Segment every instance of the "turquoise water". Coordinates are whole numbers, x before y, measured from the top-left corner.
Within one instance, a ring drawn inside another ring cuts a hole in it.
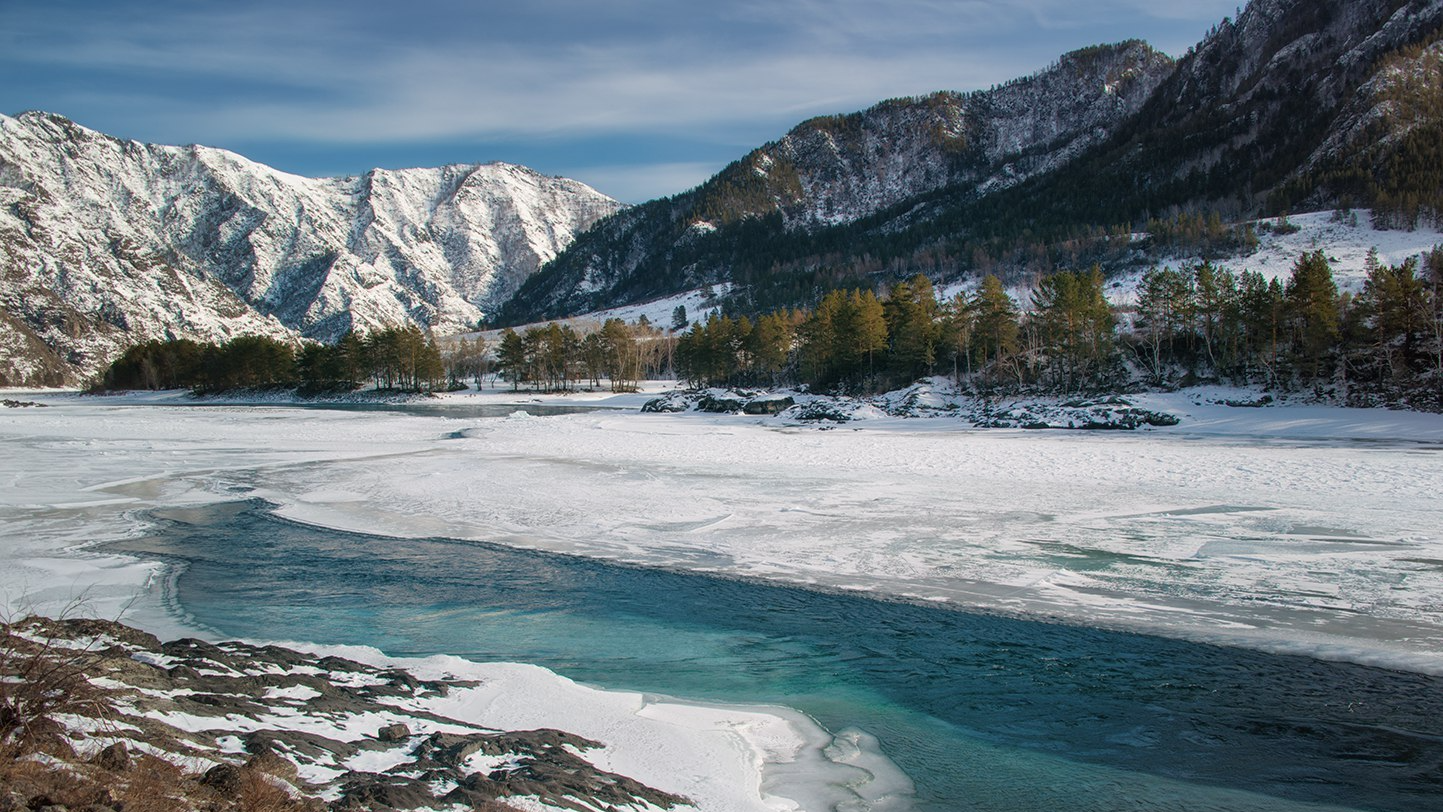
[[[1443,679],[1136,635],[997,617],[752,582],[647,569],[445,539],[397,540],[313,528],[274,518],[257,502],[160,513],[157,535],[125,545],[133,553],[186,562],[176,595],[184,612],[225,636],[370,645],[395,655],[454,654],[474,659],[533,662],[587,683],[703,700],[783,704],[803,710],[834,732],[856,727],[877,737],[885,753],[915,780],[921,810],[1278,810],[1309,808],[1308,803],[1376,810],[1443,809]]]

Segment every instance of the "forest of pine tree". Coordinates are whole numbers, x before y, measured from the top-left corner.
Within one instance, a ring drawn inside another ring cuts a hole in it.
[[[870,288],[834,288],[812,308],[780,308],[754,318],[714,311],[682,332],[612,319],[590,331],[557,322],[502,332],[494,348],[463,338],[449,342],[444,352],[416,326],[392,327],[363,336],[350,332],[334,344],[290,343],[248,335],[210,346],[187,340],[153,341],[132,347],[110,366],[100,387],[106,389],[190,388],[205,392],[247,387],[292,386],[311,392],[349,391],[368,383],[378,389],[413,391],[459,388],[491,371],[521,389],[563,391],[607,385],[615,392],[634,391],[642,380],[675,376],[694,386],[806,386],[816,391],[864,395],[899,388],[930,375],[949,375],[965,388],[984,393],[1114,392],[1137,386],[1165,388],[1209,381],[1258,385],[1282,391],[1316,391],[1344,401],[1443,410],[1443,246],[1392,267],[1370,255],[1361,293],[1340,295],[1327,256],[1319,249],[1299,256],[1287,280],[1234,272],[1206,260],[1179,268],[1157,267],[1141,276],[1134,305],[1120,309],[1107,303],[1100,267],[1041,275],[1024,303],[1013,300],[999,276],[986,275],[972,292],[940,301],[928,276],[919,274],[893,282],[880,296]]]
[[[352,391],[369,382],[378,389],[417,392],[442,388],[448,381],[456,383],[465,363],[475,363],[476,347],[463,342],[464,352],[444,359],[434,340],[414,325],[381,329],[363,336],[350,332],[332,345],[308,342],[298,346],[265,336],[243,335],[218,344],[206,344],[184,339],[146,342],[131,347],[111,364],[96,387],[103,390],[187,388],[204,393],[246,388],[296,387],[305,392]]]
[[[833,290],[812,309],[781,309],[754,319],[714,314],[681,336],[674,351],[677,374],[695,386],[807,385],[817,391],[872,393],[900,387],[926,375],[950,375],[967,388],[992,392],[1100,392],[1135,386],[1168,387],[1206,381],[1260,385],[1280,390],[1321,390],[1345,400],[1398,403],[1431,409],[1443,408],[1443,251],[1440,247],[1419,261],[1386,266],[1370,258],[1367,280],[1360,295],[1339,294],[1327,257],[1319,250],[1299,256],[1288,280],[1269,280],[1254,272],[1235,273],[1206,261],[1182,268],[1155,268],[1142,277],[1135,306],[1120,310],[1105,301],[1101,269],[1057,272],[1040,278],[1024,308],[1010,297],[1000,279],[987,275],[974,292],[940,303],[923,274],[896,283],[881,297],[866,289]]]

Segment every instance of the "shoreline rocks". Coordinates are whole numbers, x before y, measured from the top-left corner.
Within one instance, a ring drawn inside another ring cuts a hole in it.
[[[375,810],[481,808],[510,797],[526,797],[559,809],[670,808],[688,804],[687,799],[598,768],[586,758],[600,743],[558,730],[498,731],[432,712],[436,700],[479,684],[458,678],[422,679],[402,669],[377,667],[337,657],[317,657],[281,647],[185,639],[164,643],[144,632],[110,621],[31,618],[0,626],[0,694],[24,689],[25,673],[69,674],[65,684],[33,686],[44,695],[74,696],[32,726],[49,732],[34,746],[72,782],[88,774],[97,785],[126,789],[143,763],[166,762],[177,774],[167,781],[181,792],[172,808],[197,812],[234,809],[217,799],[236,798],[262,784],[284,792],[294,810]],[[46,790],[38,779],[32,792],[12,787],[0,804],[33,809]],[[96,812],[112,812],[119,807],[92,804]],[[52,667],[26,669],[37,661]]]

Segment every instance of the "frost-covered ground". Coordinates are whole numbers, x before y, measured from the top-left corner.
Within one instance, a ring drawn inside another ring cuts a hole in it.
[[[1222,392],[1136,396],[1138,405],[1182,417],[1177,427],[1124,433],[975,431],[956,419],[871,419],[826,431],[773,418],[615,413],[497,419],[271,408],[123,406],[125,399],[45,398],[56,407],[0,412],[11,473],[3,508],[13,545],[8,583],[57,600],[88,586],[98,599],[105,587],[74,581],[72,560],[52,553],[58,547],[136,532],[140,508],[257,496],[276,501],[288,517],[325,526],[394,535],[472,538],[637,562],[850,588],[1336,656],[1443,670],[1443,510],[1436,496],[1443,479],[1443,416],[1305,405],[1238,409]],[[139,577],[128,559],[95,558],[92,564],[127,584]],[[648,396],[582,395],[583,403],[636,407]],[[452,398],[447,403],[517,399],[498,392]]]
[[[1360,209],[1340,214],[1331,211],[1315,212],[1289,216],[1288,221],[1299,230],[1282,235],[1272,228],[1280,221],[1274,217],[1257,221],[1259,249],[1246,256],[1215,260],[1214,264],[1238,273],[1251,270],[1271,279],[1287,280],[1301,254],[1323,249],[1340,289],[1358,293],[1366,277],[1365,262],[1370,250],[1376,250],[1382,264],[1397,265],[1443,244],[1443,232],[1426,226],[1413,230],[1380,230],[1372,227],[1370,210]],[[1106,291],[1107,299],[1116,306],[1134,305],[1143,270],[1110,278]],[[976,290],[977,279],[939,287],[938,296],[945,301],[960,292],[969,295]],[[1177,256],[1156,261],[1158,266],[1189,267],[1203,260],[1197,256]],[[1031,287],[1023,283],[1007,290],[1014,299],[1025,306],[1030,302]]]
[[[1223,405],[1245,394],[1223,391],[1134,396],[1136,405],[1180,416],[1179,426],[1131,432],[972,430],[955,417],[900,419],[880,414],[856,423],[803,425],[772,417],[635,412],[652,394],[550,398],[504,392],[452,396],[434,413],[317,410],[278,406],[180,406],[182,395],[107,398],[25,393],[51,408],[0,409],[0,514],[5,560],[0,583],[12,612],[22,601],[53,609],[83,594],[103,614],[118,614],[164,636],[185,630],[159,585],[160,568],[86,547],[143,532],[146,509],[263,497],[300,522],[401,537],[450,536],[664,566],[812,584],[1443,673],[1443,415],[1303,405],[1245,408]],[[469,403],[540,401],[622,407],[626,410],[547,417],[474,418],[457,409]],[[720,740],[749,754],[731,776],[754,776],[760,754],[807,750],[812,732],[794,723],[785,745],[748,740],[744,728],[695,744],[704,760]],[[697,796],[701,789],[652,780],[655,787]],[[624,752],[635,740],[596,736]]]

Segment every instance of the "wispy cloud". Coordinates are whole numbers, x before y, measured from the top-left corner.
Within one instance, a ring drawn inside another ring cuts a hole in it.
[[[475,3],[462,0],[325,0],[304,4],[267,0],[238,4],[213,0],[14,0],[0,5],[0,72],[11,78],[0,89],[0,111],[45,107],[124,134],[153,140],[225,144],[265,141],[353,144],[454,140],[561,139],[644,132],[751,143],[811,114],[855,110],[887,97],[983,87],[1041,68],[1066,49],[1141,35],[1179,51],[1233,8],[1233,0],[1154,5],[1137,0],[890,0],[730,0],[685,6],[663,0],[533,0],[526,4]]]

